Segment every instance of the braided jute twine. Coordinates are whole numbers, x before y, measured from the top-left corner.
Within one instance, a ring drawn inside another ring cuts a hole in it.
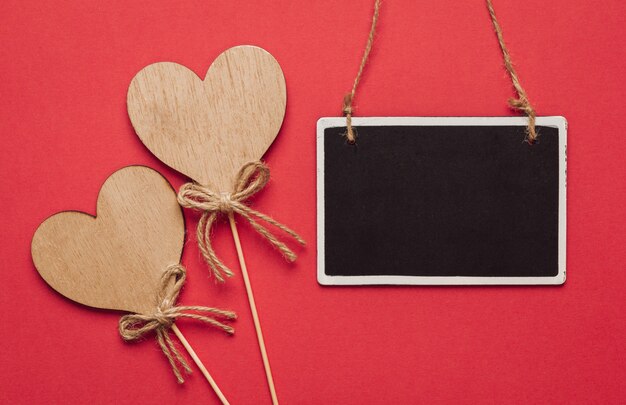
[[[123,316],[119,322],[119,333],[125,341],[136,341],[154,330],[159,345],[171,366],[179,384],[184,382],[179,366],[183,368],[187,374],[191,373],[191,369],[185,359],[178,350],[169,335],[169,330],[178,318],[188,318],[200,321],[206,324],[220,329],[229,334],[234,334],[234,329],[216,319],[235,320],[237,315],[233,312],[202,306],[174,306],[186,278],[186,271],[182,265],[178,264],[168,267],[161,280],[161,287],[157,299],[157,305],[155,313],[150,315],[138,314],[131,314]],[[193,312],[205,313],[204,316]]]
[[[259,224],[258,220],[265,221],[289,235],[303,246],[306,242],[294,231],[270,217],[249,207],[244,202],[249,198],[264,188],[270,178],[270,172],[268,167],[260,161],[248,162],[241,168],[236,177],[232,192],[217,192],[205,186],[195,183],[186,183],[180,189],[178,195],[178,201],[181,206],[197,210],[202,212],[197,228],[197,237],[200,251],[218,281],[223,282],[225,276],[230,277],[234,273],[217,257],[210,240],[210,233],[213,225],[220,214],[230,215],[235,212],[245,218],[256,231],[266,239],[269,243],[280,251],[288,261],[292,262],[296,260],[297,256],[292,250],[265,227]]]
[[[524,113],[528,118],[528,122],[526,130],[526,140],[530,145],[536,142],[538,135],[535,125],[536,118],[536,114],[519,79],[512,62],[510,54],[505,44],[501,27],[497,19],[493,5],[491,0],[485,0],[503,56],[505,68],[509,75],[518,97],[509,99],[509,106],[513,109]],[[366,46],[351,91],[344,96],[342,112],[346,118],[347,130],[345,134],[349,143],[354,144],[356,140],[356,130],[352,127],[353,103],[357,88],[360,81],[371,51],[374,40],[379,14],[381,0],[375,0],[374,7],[374,12]]]

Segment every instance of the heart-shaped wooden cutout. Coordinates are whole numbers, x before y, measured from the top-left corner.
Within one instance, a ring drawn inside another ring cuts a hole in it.
[[[128,90],[127,101],[128,111],[133,127],[144,144],[163,162],[199,183],[223,192],[231,192],[235,176],[244,164],[261,158],[278,134],[284,117],[286,104],[286,88],[284,76],[278,62],[265,50],[252,46],[238,46],[226,50],[212,63],[203,82],[194,72],[179,64],[167,62],[156,63],[143,68],[133,79]]]
[[[169,266],[179,263],[183,248],[185,228],[183,215],[172,186],[157,172],[149,168],[140,166],[131,166],[119,170],[110,176],[101,188],[97,202],[97,218],[85,213],[68,211],[55,214],[44,221],[37,229],[32,240],[31,251],[34,263],[39,273],[52,288],[70,299],[92,307],[150,314],[155,312],[162,276]]]

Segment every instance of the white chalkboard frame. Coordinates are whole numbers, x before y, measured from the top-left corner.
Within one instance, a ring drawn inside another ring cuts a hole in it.
[[[346,127],[345,117],[328,117],[320,118],[317,123],[317,280],[322,285],[559,285],[565,283],[566,275],[566,183],[567,120],[561,116],[537,117],[536,125],[558,128],[559,144],[559,197],[558,262],[558,274],[553,277],[497,277],[403,276],[381,275],[353,276],[330,276],[325,273],[325,253],[324,173],[324,133],[327,128]],[[527,126],[526,117],[357,117],[352,119],[353,126],[359,126]]]

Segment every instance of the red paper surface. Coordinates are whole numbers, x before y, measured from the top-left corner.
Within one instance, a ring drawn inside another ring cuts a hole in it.
[[[186,180],[153,157],[135,135],[126,113],[126,89],[135,72],[155,61],[178,61],[203,76],[211,61],[228,46],[255,44],[271,51],[284,69],[288,91],[287,115],[281,132],[265,158],[272,171],[272,182],[254,201],[255,207],[299,231],[309,243],[295,265],[289,265],[242,221],[240,229],[280,400],[286,404],[480,403],[622,403],[625,399],[625,316],[626,250],[624,198],[626,141],[623,115],[626,9],[624,1],[494,1],[504,32],[525,87],[540,115],[564,115],[569,121],[568,160],[568,280],[563,287],[377,287],[323,288],[316,283],[315,125],[318,117],[340,115],[342,97],[352,84],[370,23],[373,1],[153,2],[49,2],[4,0],[0,5],[0,133],[2,144],[0,190],[1,268],[0,299],[3,348],[0,352],[0,401],[13,404],[58,403],[218,403],[198,370],[180,387],[152,337],[137,344],[123,343],[116,330],[120,314],[89,309],[67,300],[48,287],[35,270],[30,255],[30,240],[39,222],[59,210],[81,210],[94,213],[98,189],[113,171],[129,164],[143,164],[161,171],[177,188]],[[403,1],[383,1],[377,40],[356,101],[357,115],[401,116],[509,115],[505,100],[513,95],[483,1]],[[193,234],[198,215],[186,211],[189,234],[183,260],[190,274],[180,302],[238,310],[237,332],[233,338],[187,321],[179,326],[233,404],[271,403],[229,228],[223,222],[214,233],[215,249],[238,274],[224,286],[216,286],[200,258]]]

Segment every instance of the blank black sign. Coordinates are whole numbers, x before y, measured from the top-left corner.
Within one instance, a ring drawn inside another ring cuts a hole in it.
[[[540,141],[532,146],[523,142],[525,126],[521,125],[501,126],[410,126],[404,125],[367,126],[357,126],[357,145],[348,145],[344,137],[345,127],[331,127],[323,129],[323,195],[319,200],[323,205],[323,255],[320,259],[326,281],[338,276],[488,277],[556,277],[559,272],[559,196],[560,171],[559,127],[539,126]]]

